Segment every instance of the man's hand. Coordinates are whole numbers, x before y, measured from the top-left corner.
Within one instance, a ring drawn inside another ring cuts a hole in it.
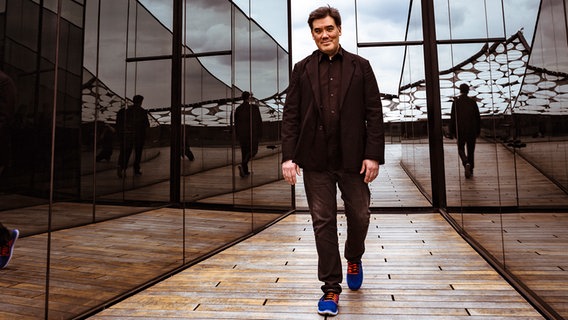
[[[360,173],[361,174],[365,173],[364,181],[365,183],[369,183],[371,182],[378,176],[379,172],[379,165],[377,161],[375,160],[365,159],[363,161]]]
[[[300,173],[300,167],[291,160],[289,160],[282,163],[282,173],[285,180],[291,185],[295,185],[296,183],[296,176],[301,174]]]

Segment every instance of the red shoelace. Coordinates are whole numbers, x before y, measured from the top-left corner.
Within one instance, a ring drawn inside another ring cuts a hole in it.
[[[349,261],[347,271],[348,274],[358,274],[359,272],[359,264],[355,263],[350,263]]]

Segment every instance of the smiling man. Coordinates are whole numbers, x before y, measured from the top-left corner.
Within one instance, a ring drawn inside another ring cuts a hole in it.
[[[339,39],[341,35],[341,17],[337,9],[328,6],[315,9],[309,16],[308,21],[313,39],[318,49],[294,66],[284,108],[282,131],[282,148],[283,152],[282,173],[285,180],[294,186],[301,167],[304,175],[304,185],[313,226],[318,257],[318,278],[323,284],[321,288],[324,294],[318,301],[318,314],[336,316],[343,278],[341,257],[338,244],[336,191],[339,186],[344,204],[347,223],[347,234],[344,256],[347,261],[347,285],[352,290],[357,290],[361,287],[363,279],[362,257],[365,250],[365,243],[370,217],[370,193],[368,184],[378,176],[380,164],[384,164],[384,131],[382,109],[379,91],[375,76],[368,60],[346,51],[340,46]]]

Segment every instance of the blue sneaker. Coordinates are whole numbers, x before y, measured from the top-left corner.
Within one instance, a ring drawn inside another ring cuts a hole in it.
[[[348,287],[352,290],[357,290],[361,287],[363,280],[363,272],[362,263],[360,262],[349,262],[348,260],[347,271],[347,281]]]
[[[334,316],[338,314],[338,310],[339,294],[331,291],[324,294],[320,299],[318,303],[318,314],[326,316]]]
[[[18,229],[14,229],[11,233],[10,240],[4,245],[0,248],[0,269],[2,269],[7,266],[11,259],[12,258],[14,246],[19,236],[19,231]]]

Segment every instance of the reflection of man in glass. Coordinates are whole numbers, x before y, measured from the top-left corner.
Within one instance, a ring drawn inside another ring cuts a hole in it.
[[[5,167],[9,165],[11,153],[11,126],[13,119],[17,91],[13,80],[6,74],[0,70],[0,177]],[[19,229],[10,230],[0,223],[0,269],[6,267],[11,260],[15,243],[19,235]]]
[[[117,113],[116,128],[120,142],[120,150],[117,173],[120,178],[124,177],[126,169],[128,165],[129,159],[133,149],[135,153],[133,167],[135,175],[141,175],[140,165],[146,136],[146,131],[149,126],[148,114],[146,110],[142,108],[143,95],[135,95],[133,98],[133,104],[127,107],[122,109]]]
[[[457,137],[457,141],[458,153],[464,167],[465,177],[469,178],[473,175],[474,163],[474,155],[476,140],[480,133],[480,114],[477,104],[472,98],[468,97],[469,86],[463,82],[459,87],[460,91],[460,95],[453,101],[451,110],[450,133],[451,137]],[[465,149],[467,145],[467,155]]]
[[[294,66],[284,108],[282,127],[282,171],[284,179],[294,185],[302,167],[304,175],[304,185],[313,225],[318,256],[318,278],[324,284],[320,287],[324,293],[318,303],[318,313],[325,315],[336,315],[343,276],[338,240],[336,191],[338,186],[344,203],[347,222],[347,235],[344,254],[347,264],[347,285],[352,290],[359,290],[363,280],[362,257],[365,251],[365,243],[370,217],[370,192],[368,184],[378,176],[380,164],[384,163],[384,128],[379,89],[369,61],[342,48],[339,43],[341,32],[341,18],[337,8],[321,7],[311,13],[308,20],[312,36],[318,49]]]
[[[243,102],[236,109],[234,117],[236,134],[241,150],[241,164],[239,167],[239,173],[242,178],[251,174],[248,167],[248,162],[257,154],[259,142],[262,135],[262,121],[258,105],[250,103],[251,94],[245,90],[242,94]]]

